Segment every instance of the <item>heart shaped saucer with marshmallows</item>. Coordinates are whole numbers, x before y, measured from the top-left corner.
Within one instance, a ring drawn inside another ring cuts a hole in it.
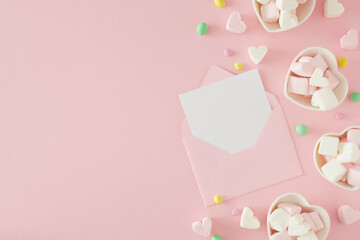
[[[261,0],[252,0],[254,9],[257,17],[265,30],[272,33],[277,32],[282,32],[296,27],[304,23],[311,15],[315,7],[316,0],[308,0],[304,3],[299,5],[294,9],[291,10],[297,13],[293,15],[297,17],[296,24],[290,24],[286,23],[287,27],[281,27],[279,23],[279,19],[274,22],[266,22],[263,17],[261,7],[267,4],[275,4],[271,1]],[[287,6],[288,4],[292,5],[291,2],[297,2],[295,1],[290,1],[279,1],[277,5],[282,8],[287,9],[288,7],[293,8],[292,6]],[[286,10],[282,12],[288,14],[290,11]],[[286,19],[291,21],[291,18]],[[274,7],[270,7],[271,9]]]
[[[358,190],[360,188],[357,186],[351,185],[346,181],[342,179],[338,181],[332,181],[326,177],[323,171],[322,172],[322,167],[328,162],[325,156],[324,156],[319,153],[319,149],[321,140],[325,137],[334,137],[339,138],[339,142],[343,142],[344,139],[347,139],[347,134],[350,130],[354,129],[356,132],[356,130],[360,130],[360,126],[353,126],[346,128],[343,132],[339,133],[327,133],[320,137],[315,146],[313,154],[314,163],[318,171],[322,177],[326,179],[326,180],[339,187],[347,190],[354,191]],[[337,160],[332,160],[335,161]]]
[[[311,205],[308,202],[303,196],[297,193],[285,193],[274,200],[269,209],[267,217],[267,230],[269,239],[271,239],[271,235],[278,234],[275,230],[271,228],[269,219],[271,214],[277,209],[279,204],[284,203],[289,205],[300,206],[303,212],[317,212],[318,216],[323,224],[322,229],[318,231],[314,234],[313,232],[308,232],[315,235],[316,235],[317,239],[321,240],[325,240],[330,230],[330,218],[326,210],[319,206]]]
[[[311,47],[301,51],[293,60],[287,73],[284,88],[284,94],[287,99],[299,106],[306,109],[314,111],[325,111],[330,110],[340,105],[346,98],[348,91],[348,83],[346,77],[339,72],[336,58],[332,52],[327,49],[320,47]],[[313,81],[309,82],[316,68],[321,68],[324,75],[329,81],[329,83],[324,79],[320,79],[320,85],[318,80],[316,85],[312,85]],[[330,86],[324,86],[328,84]]]

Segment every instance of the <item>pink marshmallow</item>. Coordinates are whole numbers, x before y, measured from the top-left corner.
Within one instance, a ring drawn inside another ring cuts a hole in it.
[[[340,83],[340,80],[336,77],[332,71],[328,69],[328,70],[325,71],[324,76],[328,79],[329,83],[329,84],[328,88],[329,86],[331,89],[335,89]]]
[[[308,223],[311,227],[311,231],[312,230],[316,228],[316,226],[311,217],[309,213],[301,213],[300,215],[303,217],[304,221]]]
[[[309,82],[307,78],[304,78],[291,76],[289,77],[288,86],[288,92],[289,92],[302,95],[306,95],[308,94]]]
[[[292,216],[297,215],[295,214],[300,214],[302,210],[303,209],[299,206],[295,204],[289,203],[279,203],[277,207],[282,209],[286,211]]]
[[[275,0],[272,0],[265,4],[260,7],[261,16],[264,21],[268,23],[276,23],[278,20],[280,16],[280,12],[276,5],[276,4]]]
[[[347,170],[355,165],[351,163],[343,163],[343,165]],[[343,174],[345,175],[340,179],[340,181],[345,182],[347,182],[347,174]]]
[[[360,165],[356,165],[348,169],[347,174],[347,180],[348,184],[355,186],[360,186]]]
[[[272,235],[271,234],[270,240],[291,240],[293,239],[289,236],[287,231],[282,231],[284,232],[278,232]]]
[[[311,77],[311,76],[314,71],[316,67],[313,63],[313,61],[305,62],[307,61],[302,61],[300,62],[295,62],[291,64],[290,70],[294,73],[300,76],[307,77]]]
[[[315,226],[316,227],[313,229],[311,229],[315,232],[322,230],[325,227],[324,224],[319,215],[318,212],[315,211],[310,213],[309,214]]]
[[[319,68],[324,72],[325,72],[327,68],[328,70],[328,66],[326,62],[320,53],[318,54],[317,55],[313,57],[313,59],[312,63],[314,64],[315,68]]]
[[[319,87],[313,86],[309,84],[308,91],[308,95],[307,93],[306,97],[311,97],[314,93],[316,91],[320,88]]]
[[[350,129],[347,133],[347,138],[349,142],[354,142],[359,145],[360,145],[360,129]]]
[[[329,162],[336,159],[336,157],[335,157],[324,155],[321,156],[326,160],[324,161]]]
[[[307,2],[307,0],[298,0],[296,1],[300,4],[303,4]]]

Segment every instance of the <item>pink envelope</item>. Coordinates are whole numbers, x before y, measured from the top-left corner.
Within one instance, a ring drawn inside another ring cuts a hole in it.
[[[182,122],[182,139],[190,161],[205,207],[214,205],[214,195],[220,195],[224,201],[254,191],[258,190],[303,174],[299,161],[288,127],[286,120],[281,107],[275,96],[268,92],[267,95],[272,111],[272,112],[254,146],[236,153],[230,154],[195,137],[192,134],[186,119]],[[212,66],[209,70],[202,86],[233,76],[234,75],[217,66]]]

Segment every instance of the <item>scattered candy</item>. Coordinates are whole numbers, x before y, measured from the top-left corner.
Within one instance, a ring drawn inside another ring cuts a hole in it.
[[[223,53],[224,53],[225,56],[231,56],[233,54],[232,50],[228,49],[224,49]]]
[[[236,12],[233,12],[229,18],[226,26],[226,30],[233,33],[244,33],[246,30],[246,26],[245,22],[241,19],[241,16],[239,12],[235,11]]]
[[[237,216],[239,214],[239,210],[236,208],[235,207],[232,211],[232,214],[233,216]]]
[[[342,49],[353,50],[358,46],[358,31],[355,29],[350,29],[345,35],[341,37],[340,42],[340,46]]]
[[[338,63],[339,67],[344,68],[347,66],[348,62],[346,58],[345,57],[341,57],[338,59]]]
[[[206,237],[210,236],[212,227],[212,221],[209,217],[205,217],[207,218],[202,219],[201,223],[200,221],[193,222],[192,227],[194,232],[198,234]]]
[[[350,100],[354,102],[359,102],[360,100],[360,92],[355,92],[350,95]]]
[[[267,52],[267,47],[265,46],[261,46],[257,48],[255,47],[249,47],[248,49],[248,53],[251,59],[255,64],[259,64],[265,56]]]
[[[324,13],[325,17],[330,18],[335,18],[341,16],[345,10],[344,6],[336,0],[326,0],[324,6]]]
[[[212,240],[223,240],[223,238],[221,236],[217,235],[213,235],[212,238]]]
[[[238,70],[242,70],[243,69],[243,65],[239,62],[235,62],[234,67]]]
[[[225,6],[225,0],[214,0],[214,2],[216,5],[217,6],[221,8]]]
[[[207,24],[204,22],[200,23],[197,27],[197,32],[199,35],[203,35],[207,32],[208,28]]]
[[[306,135],[308,132],[308,131],[307,127],[303,124],[299,124],[298,126],[297,124],[296,131],[297,133],[302,136]]]
[[[347,205],[343,205],[339,207],[338,212],[338,217],[341,223],[347,225],[352,224],[360,220],[360,211],[354,210],[351,206]]]
[[[214,202],[217,204],[221,204],[222,202],[222,197],[218,195],[215,195],[214,198]]]
[[[344,119],[344,114],[342,113],[337,113],[335,116],[337,120],[341,120]]]
[[[240,222],[240,226],[243,228],[248,229],[258,229],[260,226],[260,222],[257,217],[255,217],[253,212],[249,207],[245,207],[243,210]]]

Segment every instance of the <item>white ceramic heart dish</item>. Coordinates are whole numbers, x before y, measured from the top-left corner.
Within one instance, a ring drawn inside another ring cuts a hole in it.
[[[297,193],[285,193],[274,200],[269,209],[267,217],[268,220],[270,215],[275,209],[276,209],[278,204],[281,203],[291,203],[296,204],[302,207],[303,211],[308,212],[317,211],[320,216],[320,217],[324,224],[324,229],[320,230],[316,234],[319,240],[325,240],[330,230],[330,218],[326,210],[319,206],[311,205],[308,202],[303,196]],[[269,240],[271,236],[275,231],[272,229],[270,227],[269,221],[267,220],[267,229],[269,238]]]
[[[334,89],[334,93],[339,101],[338,106],[343,102],[347,95],[348,91],[348,84],[347,80],[344,75],[341,74],[338,70],[337,62],[336,58],[332,52],[327,49],[320,47],[311,47],[301,51],[294,59],[291,64],[298,61],[300,57],[307,56],[314,56],[319,53],[322,55],[327,64],[329,68],[340,81],[340,84]],[[285,97],[289,99],[292,102],[299,106],[309,110],[316,111],[323,111],[318,108],[311,105],[311,99],[304,96],[288,92],[288,83],[290,76],[297,76],[290,71],[290,66],[286,77],[285,83],[284,90]]]
[[[332,136],[340,138],[345,136],[350,129],[360,129],[360,126],[352,126],[347,128],[341,133],[327,133],[320,137],[315,146],[313,154],[314,163],[317,169],[321,176],[325,178],[326,180],[339,187],[347,190],[354,191],[358,189],[359,189],[359,187],[350,185],[348,183],[340,181],[336,182],[332,182],[327,179],[321,170],[321,168],[326,162],[326,161],[318,152],[319,147],[321,138],[325,136]]]
[[[307,2],[303,4],[299,4],[298,8],[296,10],[296,14],[298,18],[299,24],[295,27],[299,26],[307,20],[311,15],[315,7],[316,0],[307,0]],[[251,0],[253,1],[253,5],[256,15],[261,23],[265,30],[272,33],[276,32],[280,32],[292,29],[293,28],[287,29],[281,29],[279,23],[268,23],[264,21],[263,20],[260,11],[261,3],[260,3],[256,0]]]

